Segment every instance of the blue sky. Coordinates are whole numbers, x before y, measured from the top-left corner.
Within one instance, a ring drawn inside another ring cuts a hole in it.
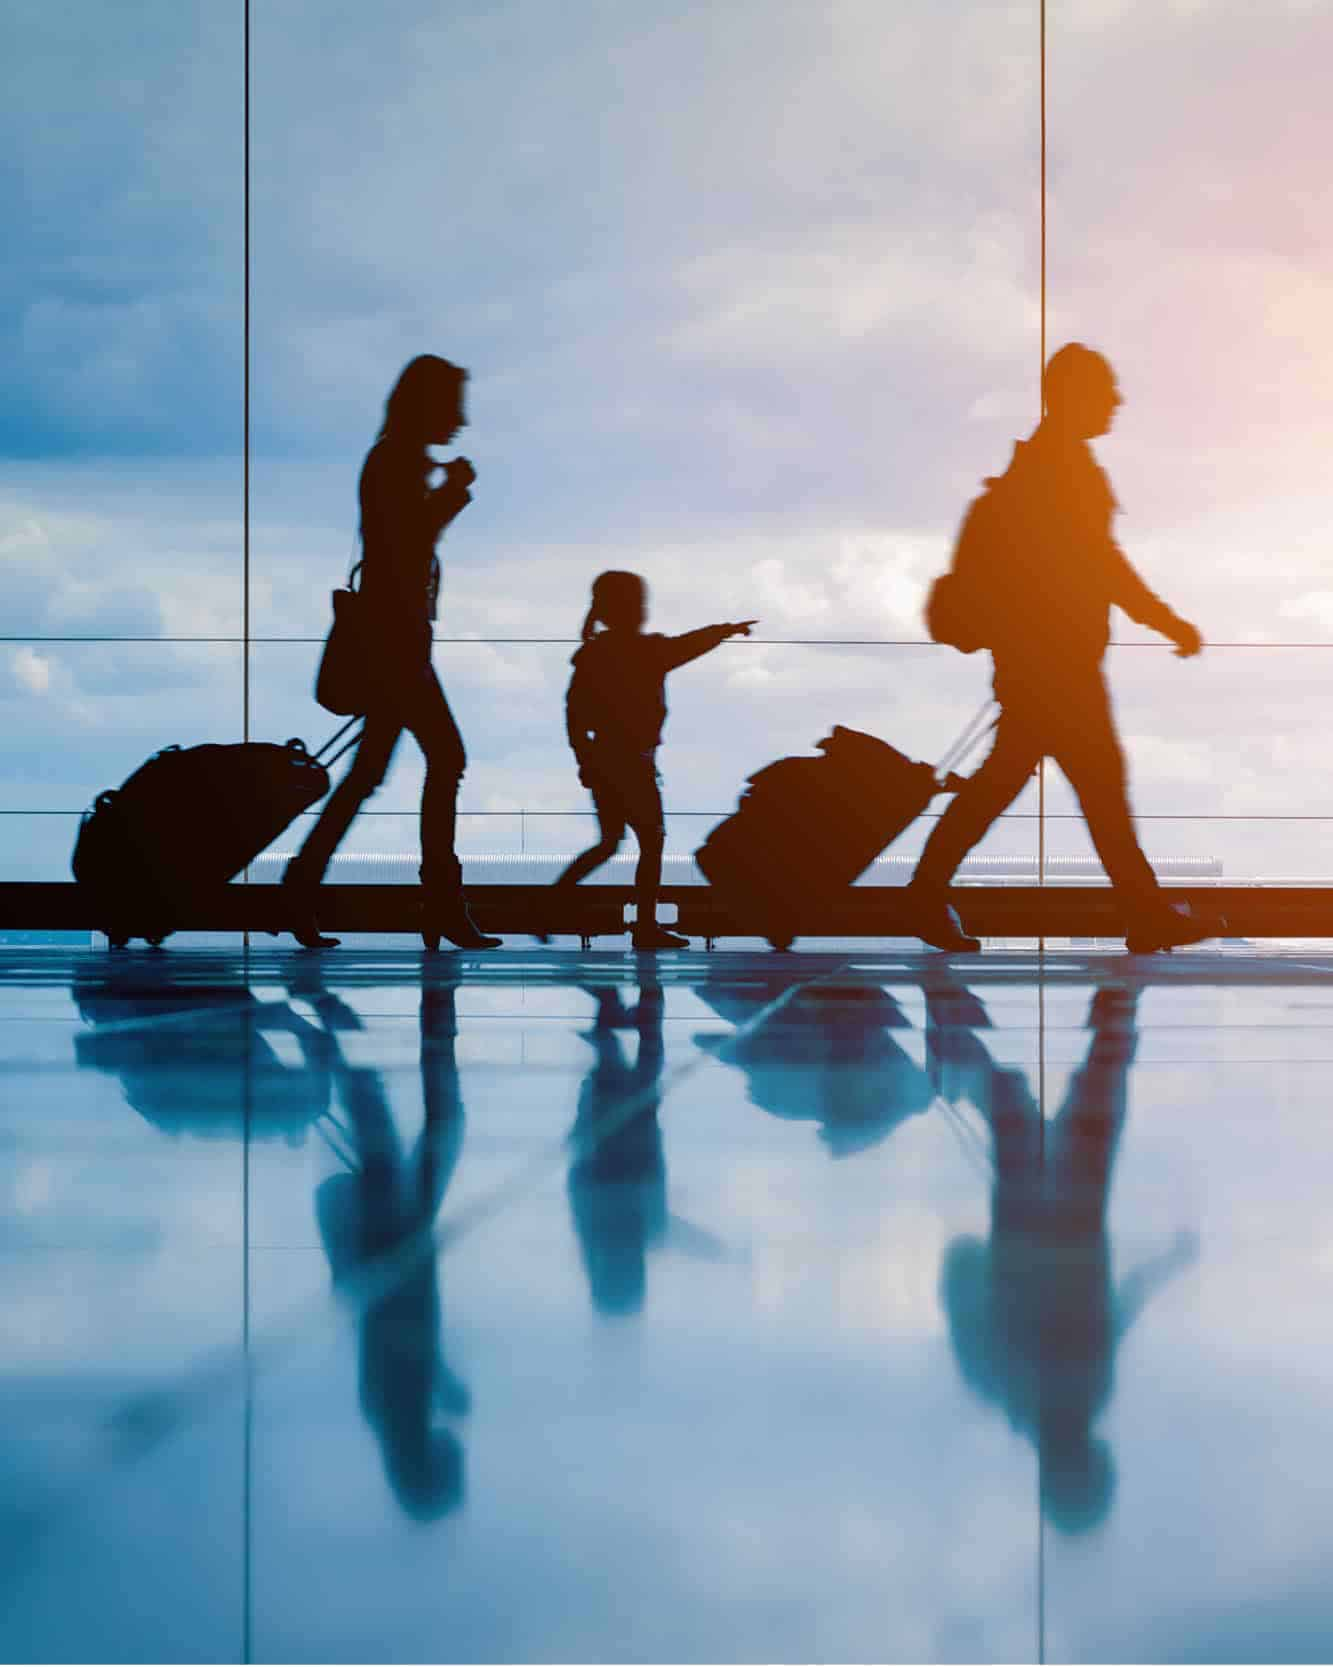
[[[614,564],[649,576],[662,629],[758,613],[767,637],[919,637],[920,599],[970,495],[1034,421],[1037,354],[1036,6],[731,0],[721,5],[388,2],[375,8],[255,1],[253,30],[254,630],[316,635],[352,546],[355,474],[393,374],[417,350],[440,350],[474,369],[467,451],[480,472],[476,501],[447,542],[442,634],[574,635],[593,573]],[[1333,6],[1313,0],[1065,0],[1050,7],[1050,331],[1100,344],[1119,366],[1128,403],[1103,452],[1124,505],[1123,542],[1153,582],[1215,640],[1308,641],[1331,638],[1327,389],[1333,354],[1327,65]],[[0,560],[13,634],[233,635],[239,626],[241,230],[240,8],[222,4],[57,9],[22,0],[13,9],[0,179],[6,223],[24,229],[0,281],[11,379],[0,425]],[[925,755],[940,748],[985,686],[982,668],[953,654],[745,647],[678,674],[664,762],[669,806],[726,807],[749,769],[849,721]],[[1319,808],[1328,658],[1219,653],[1187,667],[1158,652],[1123,650],[1113,660],[1142,808],[1237,814]],[[221,737],[240,721],[237,657],[225,647],[0,647],[0,704],[7,722],[4,805],[79,806],[160,743]],[[582,805],[560,732],[564,651],[441,647],[437,657],[473,755],[463,801],[478,808]],[[1214,851],[1284,873],[1323,867],[1322,834],[1217,823],[1202,831],[1155,824],[1149,849]],[[312,650],[256,650],[255,722],[266,733],[321,733],[308,690]],[[14,828],[0,854],[6,872],[60,872],[64,853]],[[420,773],[407,745],[382,804],[410,807]]]

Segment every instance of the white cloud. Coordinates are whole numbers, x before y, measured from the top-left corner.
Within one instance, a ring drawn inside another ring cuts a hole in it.
[[[15,680],[27,693],[37,696],[45,695],[49,690],[51,678],[51,666],[49,661],[31,649],[24,646],[11,654],[11,664]]]
[[[467,449],[481,469],[477,503],[446,541],[442,635],[575,636],[595,571],[627,565],[649,577],[660,630],[760,613],[766,635],[919,638],[924,588],[943,564],[964,505],[1036,415],[1035,27],[1027,4],[924,8],[873,0],[746,0],[721,8],[551,7],[525,0],[442,14],[412,0],[311,33],[297,0],[283,0],[257,24],[252,628],[259,634],[321,635],[354,543],[356,473],[397,365],[418,347],[438,347],[475,366]],[[1333,632],[1327,580],[1327,385],[1333,366],[1329,281],[1315,229],[1329,219],[1328,6],[1186,10],[1078,0],[1051,20],[1051,330],[1104,344],[1130,399],[1102,453],[1125,506],[1124,539],[1151,582],[1217,640]],[[35,124],[40,79],[67,56],[69,21],[30,12],[24,44],[38,72],[10,115],[16,156],[38,167],[54,224],[79,223],[79,249],[43,245],[20,280],[38,416],[63,398],[85,444],[102,440],[138,405],[191,445],[207,410],[234,422],[240,379],[199,345],[238,326],[230,58],[205,13],[158,9],[126,109],[109,107],[82,70],[57,91],[78,143],[59,155]],[[0,566],[13,633],[236,635],[240,625],[239,467],[169,468],[146,453],[118,469],[10,467],[0,498]],[[730,800],[747,770],[851,720],[929,756],[982,694],[986,668],[956,655],[735,647],[673,679],[667,778],[680,799]],[[1190,758],[1235,771],[1231,798],[1286,804],[1320,777],[1323,664],[1207,658],[1203,672],[1171,682],[1167,655],[1112,660],[1137,741],[1136,786],[1150,801],[1200,803],[1207,788]],[[157,743],[230,733],[240,710],[236,651],[50,649],[31,644],[48,677],[32,729],[13,743],[11,782],[57,751],[80,793]],[[569,644],[439,652],[473,760],[466,791],[476,803],[577,800],[559,726]],[[255,718],[266,732],[318,734],[311,647],[254,650]],[[408,802],[420,775],[407,746],[385,802]],[[92,156],[106,215],[73,212]],[[100,84],[115,85],[113,40],[98,37]],[[1273,772],[1275,711],[1296,751]]]

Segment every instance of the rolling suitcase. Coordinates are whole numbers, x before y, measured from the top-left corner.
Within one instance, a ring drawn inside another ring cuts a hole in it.
[[[797,919],[809,917],[847,888],[925,810],[938,792],[957,790],[963,779],[949,772],[947,760],[958,761],[988,730],[977,722],[989,714],[989,705],[967,728],[939,765],[917,762],[872,735],[838,726],[816,746],[821,756],[780,759],[750,776],[736,812],[714,828],[696,853],[696,862],[713,888],[744,917],[758,922],[762,935],[776,948],[787,949],[797,936]]]
[[[71,862],[76,881],[94,897],[99,926],[114,947],[123,947],[131,937],[143,937],[154,947],[189,920],[193,900],[231,880],[302,812],[328,793],[330,766],[357,742],[346,737],[359,720],[353,717],[313,756],[298,738],[279,744],[253,742],[165,748],[151,757],[117,789],[101,793],[82,820]]]

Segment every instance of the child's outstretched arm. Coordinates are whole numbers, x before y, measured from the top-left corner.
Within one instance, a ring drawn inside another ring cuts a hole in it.
[[[667,670],[674,669],[711,651],[730,637],[739,635],[748,636],[757,619],[740,622],[719,623],[664,640]]]
[[[1153,1295],[1170,1281],[1172,1277],[1192,1264],[1197,1258],[1199,1246],[1196,1235],[1189,1231],[1181,1231],[1166,1250],[1151,1258],[1125,1276],[1115,1294],[1116,1342],[1128,1331]]]

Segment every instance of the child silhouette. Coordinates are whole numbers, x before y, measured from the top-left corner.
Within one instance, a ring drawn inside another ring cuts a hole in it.
[[[572,887],[616,853],[628,825],[634,832],[639,846],[633,947],[643,950],[685,948],[689,940],[659,927],[656,918],[665,830],[656,754],[666,716],[665,677],[670,671],[709,652],[733,635],[748,635],[755,620],[710,625],[675,637],[645,632],[648,590],[641,576],[616,570],[601,573],[593,583],[591,605],[582,629],[582,645],[571,658],[574,670],[567,696],[567,728],[582,782],[592,794],[600,831],[598,843],[573,860],[554,884]]]

